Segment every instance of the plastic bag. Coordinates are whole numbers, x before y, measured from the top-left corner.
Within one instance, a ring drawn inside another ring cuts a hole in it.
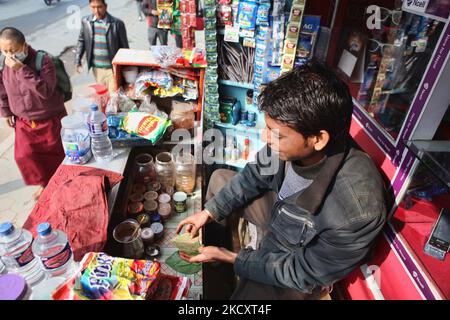
[[[135,92],[138,97],[144,95],[144,91],[151,87],[158,88],[163,88],[169,91],[173,85],[173,80],[171,75],[167,72],[162,71],[158,70],[152,70],[152,71],[141,73],[138,77],[136,81],[135,88]]]
[[[110,99],[106,107],[106,113],[112,114],[116,114],[120,112],[127,112],[135,110],[137,110],[137,107],[133,100],[130,99],[125,93],[122,88],[116,92],[112,94]]]
[[[134,134],[151,141],[154,145],[164,133],[171,124],[171,121],[166,119],[161,118],[148,113],[140,112],[130,112],[124,119],[120,128],[131,134]]]
[[[158,261],[136,260],[112,257],[102,253],[95,253],[91,252],[86,254],[80,264],[81,266],[76,275],[67,281],[52,294],[53,300],[144,300],[148,294],[152,294],[156,289],[160,272],[160,265]]]
[[[139,112],[143,112],[151,114],[157,116],[161,118],[166,119],[168,118],[168,114],[158,109],[157,105],[153,102],[151,100],[151,96],[146,96],[143,101],[139,108]]]
[[[167,67],[176,64],[178,59],[183,57],[183,53],[181,49],[176,47],[166,46],[152,46],[151,49],[153,56],[157,63],[163,67]]]
[[[146,300],[183,300],[188,298],[189,290],[192,284],[191,280],[186,277],[179,277],[162,274],[159,278],[158,285],[154,293],[148,296]]]

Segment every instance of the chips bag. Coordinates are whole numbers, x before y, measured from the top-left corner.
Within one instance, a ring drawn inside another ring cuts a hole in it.
[[[80,268],[75,276],[56,289],[52,296],[53,300],[144,300],[148,294],[152,294],[156,290],[159,278],[160,270],[160,265],[157,261],[136,260],[112,257],[102,253],[95,253],[91,252],[86,254],[80,264]]]
[[[171,125],[171,121],[167,119],[164,119],[148,113],[142,112],[130,112],[124,119],[121,126],[122,129],[131,134],[135,134],[150,141],[155,144],[165,132],[167,128]]]

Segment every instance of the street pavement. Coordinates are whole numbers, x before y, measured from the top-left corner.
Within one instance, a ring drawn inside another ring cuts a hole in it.
[[[79,33],[79,17],[89,14],[88,0],[64,0],[49,7],[41,0],[0,0],[0,29],[7,26],[13,26],[23,31],[29,44],[34,48],[45,50],[54,55],[59,55],[64,62],[71,79],[74,90],[74,97],[83,88],[95,81],[92,74],[87,72],[86,67],[82,74],[76,74],[74,66],[75,48]],[[25,185],[14,160],[14,134],[13,129],[7,127],[4,121],[0,118],[0,222],[11,221],[17,226],[22,226],[36,203],[31,198],[37,187]],[[107,0],[109,13],[123,20],[126,26],[130,47],[134,49],[149,49],[147,37],[147,25],[145,21],[141,22],[137,19],[137,12],[135,0]],[[71,113],[71,101],[66,104],[66,109]],[[169,45],[174,45],[173,37],[169,37]]]

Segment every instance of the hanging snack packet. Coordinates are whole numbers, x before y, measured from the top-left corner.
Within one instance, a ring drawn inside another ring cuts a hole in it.
[[[257,13],[256,25],[261,26],[269,26],[269,16],[270,6],[270,2],[268,3],[263,3],[259,5]]]
[[[258,11],[258,4],[256,3],[243,1],[239,3],[238,12],[238,23],[241,28],[244,29],[254,30],[255,29],[257,13]]]
[[[102,253],[96,253],[92,252],[86,254],[80,264],[81,267],[74,277],[67,281],[52,294],[53,300],[144,300],[147,295],[156,290],[158,280],[160,272],[160,266],[159,262],[140,260],[136,260],[112,257]]]
[[[132,112],[127,115],[124,119],[121,128],[122,129],[131,134],[136,134],[136,135],[151,141],[154,145],[158,141],[160,137],[164,134],[167,128],[171,125],[171,121],[166,119],[160,118],[154,115],[148,113],[140,112]]]

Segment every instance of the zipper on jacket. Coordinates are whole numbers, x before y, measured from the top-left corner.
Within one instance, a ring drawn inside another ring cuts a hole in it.
[[[308,227],[313,228],[314,226],[313,222],[305,218],[297,216],[291,213],[284,208],[282,207],[280,211],[287,215],[288,216],[294,219],[302,222],[308,226]]]

